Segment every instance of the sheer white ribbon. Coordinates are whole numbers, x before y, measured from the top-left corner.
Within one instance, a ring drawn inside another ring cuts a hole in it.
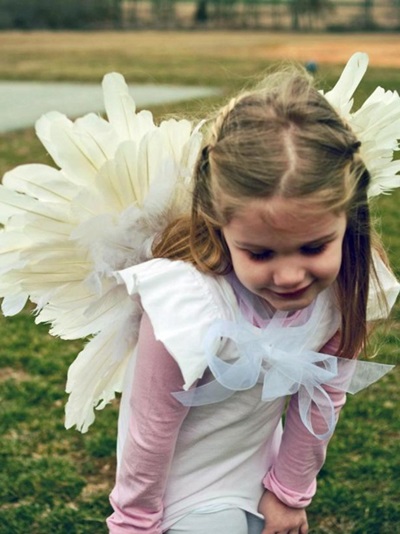
[[[278,312],[266,328],[259,329],[244,321],[239,323],[221,320],[213,324],[208,331],[203,345],[209,368],[216,380],[184,392],[176,392],[172,395],[185,406],[199,406],[225,400],[236,392],[253,388],[258,381],[263,381],[262,400],[271,401],[284,396],[298,394],[299,411],[302,422],[313,435],[322,440],[331,437],[336,423],[334,405],[324,386],[328,386],[343,392],[356,393],[376,381],[392,369],[392,365],[345,359],[307,349],[297,334],[297,327],[285,327],[284,322],[287,316]],[[234,343],[237,357],[229,361],[222,360],[217,353],[222,337]],[[313,414],[318,413],[318,428],[314,428],[311,409],[314,403]]]

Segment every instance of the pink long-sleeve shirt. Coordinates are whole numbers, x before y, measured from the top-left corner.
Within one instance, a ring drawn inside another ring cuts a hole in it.
[[[179,367],[160,341],[156,340],[149,318],[144,314],[140,330],[137,360],[130,402],[135,412],[129,423],[129,429],[119,467],[116,483],[110,497],[114,512],[106,521],[112,534],[140,533],[161,534],[165,492],[171,463],[180,429],[189,409],[181,404],[172,396],[170,392],[182,390],[183,380]],[[260,481],[283,502],[292,507],[303,507],[308,505],[316,490],[316,476],[324,463],[328,441],[318,439],[307,430],[300,419],[296,394],[291,399],[286,415],[286,422],[278,454],[268,473],[260,473]],[[337,416],[345,401],[345,394],[332,388],[326,388],[334,406]],[[335,354],[338,340],[334,338],[323,347],[322,352]],[[314,426],[318,431],[318,412],[312,411]]]

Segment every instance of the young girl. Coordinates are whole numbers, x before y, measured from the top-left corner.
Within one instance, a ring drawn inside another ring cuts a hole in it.
[[[369,381],[363,378],[364,367],[355,360],[366,344],[369,321],[383,316],[376,305],[391,306],[398,287],[387,266],[383,250],[371,226],[367,196],[371,176],[360,154],[360,140],[303,72],[291,70],[269,76],[261,87],[238,96],[218,112],[195,169],[192,214],[178,218],[153,242],[153,260],[118,272],[118,276],[144,310],[136,353],[127,372],[120,411],[117,480],[110,499],[115,512],[107,520],[110,533],[189,534],[307,534],[308,528],[306,509],[316,491],[316,477],[324,462],[328,443],[346,395]],[[289,397],[283,429],[280,421]]]
[[[117,481],[110,498],[115,511],[107,521],[111,533],[185,534],[305,534],[308,529],[305,510],[316,491],[316,477],[324,462],[327,447],[347,392],[355,393],[387,372],[390,366],[356,360],[366,343],[370,322],[386,316],[400,288],[386,265],[385,254],[371,227],[367,197],[400,185],[400,162],[392,161],[400,130],[400,95],[378,88],[355,114],[350,113],[352,96],[368,65],[366,54],[354,54],[335,87],[324,96],[313,87],[308,76],[297,69],[269,76],[263,85],[230,101],[210,123],[209,139],[201,146],[201,132],[187,121],[164,121],[157,127],[148,111],[137,112],[122,76],[112,72],[102,81],[108,121],[92,113],[73,121],[54,111],[39,119],[35,130],[59,169],[44,165],[23,165],[5,174],[0,190],[0,293],[4,315],[18,314],[29,298],[37,307],[36,321],[51,323],[51,333],[65,339],[90,338],[68,371],[65,425],[85,432],[94,420],[94,408],[101,409],[122,390],[119,424]]]

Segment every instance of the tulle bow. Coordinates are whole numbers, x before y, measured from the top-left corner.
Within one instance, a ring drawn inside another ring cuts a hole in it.
[[[310,350],[300,343],[296,333],[296,328],[284,327],[282,318],[276,318],[266,329],[259,329],[245,322],[241,324],[222,320],[215,322],[209,329],[204,342],[204,348],[209,368],[216,380],[184,392],[172,393],[185,406],[198,406],[214,403],[227,399],[237,391],[247,390],[262,382],[262,401],[269,401],[298,393],[299,411],[302,422],[315,437],[322,440],[329,438],[333,433],[336,422],[334,405],[324,386],[328,386],[344,392],[355,393],[373,383],[393,368],[391,365],[346,359]],[[235,358],[228,361],[221,359],[217,352],[221,344],[221,338],[230,343],[229,352],[235,354]],[[318,424],[314,426],[312,414],[321,416],[316,418]]]

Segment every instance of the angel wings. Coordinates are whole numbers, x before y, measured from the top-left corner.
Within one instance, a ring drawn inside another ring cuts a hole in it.
[[[140,316],[138,306],[117,283],[112,272],[148,260],[152,238],[175,216],[189,208],[191,174],[202,140],[202,134],[187,120],[167,120],[156,126],[149,111],[137,112],[122,75],[113,73],[105,76],[103,83],[104,99],[108,121],[92,113],[72,122],[56,111],[43,116],[36,124],[36,133],[59,169],[36,164],[20,166],[6,174],[0,187],[0,222],[5,226],[0,235],[0,294],[3,298],[2,310],[5,315],[13,315],[21,311],[28,299],[36,305],[37,321],[51,324],[50,334],[66,339],[91,338],[70,369],[67,386],[70,397],[67,407],[66,427],[75,425],[84,432],[94,419],[93,407],[104,407],[120,391],[125,362],[135,344],[136,324]]]

